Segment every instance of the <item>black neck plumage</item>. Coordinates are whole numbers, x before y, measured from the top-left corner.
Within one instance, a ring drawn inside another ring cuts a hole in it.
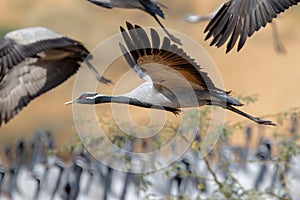
[[[145,108],[157,109],[161,110],[165,110],[171,112],[176,115],[179,114],[179,113],[181,110],[177,108],[175,108],[164,106],[155,105],[150,103],[139,101],[139,100],[124,96],[100,96],[96,98],[95,99],[95,104],[104,103],[111,103],[109,102],[116,103],[127,104]]]

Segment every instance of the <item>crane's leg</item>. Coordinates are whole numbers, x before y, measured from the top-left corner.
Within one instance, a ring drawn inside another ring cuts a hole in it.
[[[271,121],[265,120],[255,117],[252,116],[234,107],[230,105],[227,105],[226,109],[230,110],[247,118],[259,124],[267,125],[271,125],[276,126],[276,124],[275,124]]]
[[[180,45],[182,45],[181,41],[173,35],[167,31],[167,30],[164,26],[160,21],[156,15],[154,14],[149,14],[154,17],[154,18],[160,26],[172,41]]]
[[[98,72],[90,62],[90,61],[92,58],[92,56],[88,56],[85,61],[85,62],[90,70],[98,81],[103,83],[105,84],[112,83],[112,81],[100,75]]]
[[[276,22],[274,20],[271,24],[273,37],[274,42],[275,50],[278,54],[286,54],[287,52],[283,44],[279,35],[279,33]]]

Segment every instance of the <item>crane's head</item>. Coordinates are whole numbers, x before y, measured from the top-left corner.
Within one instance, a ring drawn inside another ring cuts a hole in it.
[[[70,100],[72,101],[65,102],[65,105],[76,103],[83,104],[95,104],[96,97],[97,98],[98,98],[104,95],[93,92],[82,93],[77,99]]]

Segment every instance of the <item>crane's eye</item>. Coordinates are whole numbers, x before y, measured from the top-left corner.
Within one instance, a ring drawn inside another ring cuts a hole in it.
[[[86,96],[84,95],[80,98],[85,99],[86,99]]]

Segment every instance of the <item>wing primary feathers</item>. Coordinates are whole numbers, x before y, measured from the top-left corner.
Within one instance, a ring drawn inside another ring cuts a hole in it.
[[[133,60],[129,53],[126,49],[126,47],[121,43],[119,43],[119,46],[122,53],[125,59],[132,70],[137,74],[140,79],[147,80],[146,76],[148,75],[144,73],[137,64],[134,59]]]
[[[123,55],[128,64],[132,69],[136,64],[135,60],[133,59],[132,58],[129,54],[129,52],[127,51],[125,46],[121,43],[119,43],[119,47],[121,51],[121,52]]]
[[[216,24],[224,14],[224,12],[225,14],[229,6],[228,7],[228,3],[225,3],[216,14],[214,17],[208,24],[204,31],[204,33],[209,32],[207,31],[211,32],[212,27],[215,27]],[[209,37],[206,38],[206,39],[207,40]]]
[[[217,41],[223,36],[220,34],[216,36],[215,36],[212,41],[211,40],[210,46],[213,46],[216,42],[217,44]]]
[[[150,30],[152,42],[152,51],[151,53],[153,54],[157,54],[159,52],[160,44],[160,38],[158,33],[152,28]]]
[[[170,44],[170,40],[166,37],[163,38],[163,42],[161,48],[161,49],[165,50],[169,50]]]
[[[229,21],[229,23],[226,30],[225,31],[222,35],[222,36],[218,41],[216,44],[217,47],[219,47],[223,45],[228,39],[230,35],[230,33],[231,35],[233,31],[237,24],[238,18],[237,16],[232,16],[233,19]]]
[[[210,45],[214,45],[217,47],[221,47],[227,42],[226,54],[235,46],[238,37],[240,37],[237,49],[237,51],[240,51],[244,45],[248,37],[251,37],[254,32],[259,30],[261,27],[265,27],[267,23],[271,23],[273,19],[277,17],[277,15],[294,5],[298,4],[300,0],[227,0],[223,5],[218,11],[217,13],[205,28],[204,33],[206,33],[205,40],[206,40],[212,37],[213,38]]]
[[[122,35],[124,42],[125,40],[126,45],[130,52],[132,56],[136,61],[139,57],[138,53],[135,51],[135,47],[134,44],[133,44],[131,39],[126,31],[123,27],[120,27],[120,28]]]
[[[237,51],[241,51],[240,50],[244,45],[246,41],[247,37],[247,30],[246,28],[247,24],[247,20],[246,22],[245,19],[243,24],[241,23],[239,27],[240,31],[239,29],[237,33],[240,32],[240,37],[237,49]],[[230,47],[233,48],[233,47],[234,46]]]
[[[227,54],[234,46],[238,38],[240,30],[241,30],[242,24],[241,20],[243,19],[239,18],[238,23],[234,30],[233,34],[232,34],[227,46],[226,51]]]
[[[137,50],[138,54],[139,52],[139,57],[144,56],[146,52],[145,51],[145,47],[144,42],[138,33],[137,29],[131,24],[128,22],[126,22],[128,31],[131,38],[131,40],[133,43],[135,49],[133,50]]]
[[[135,27],[138,37],[139,35],[140,40],[143,44],[143,49],[144,47],[146,51],[146,55],[150,55],[151,53],[151,44],[146,32],[145,31],[145,30],[140,27],[141,26],[135,25]]]
[[[228,24],[233,16],[231,15],[226,14],[223,18],[219,21],[218,26],[215,27],[213,32],[213,36],[222,35],[223,33],[222,31],[226,29],[228,25]]]
[[[135,73],[141,78],[147,81],[151,79],[152,83],[157,83],[153,86],[159,90],[161,89],[158,84],[168,81],[163,78],[164,77],[163,73],[166,73],[167,68],[173,69],[183,76],[195,86],[193,87],[202,88],[206,88],[218,90],[214,85],[208,74],[202,71],[199,65],[191,58],[180,48],[175,44],[171,44],[169,37],[164,37],[161,39],[158,33],[154,29],[150,29],[151,40],[145,31],[141,30],[141,26],[134,26],[130,24],[126,32],[122,27],[121,30],[127,48],[121,44],[119,45],[122,52],[126,61]],[[137,49],[131,50],[131,46],[136,47],[135,44],[143,42],[143,50],[145,54],[140,54]],[[128,32],[133,31],[133,28],[138,29],[129,36]],[[148,51],[146,47],[149,45],[152,45]],[[136,37],[135,42],[133,42],[133,37]],[[176,86],[173,84],[175,88]]]

